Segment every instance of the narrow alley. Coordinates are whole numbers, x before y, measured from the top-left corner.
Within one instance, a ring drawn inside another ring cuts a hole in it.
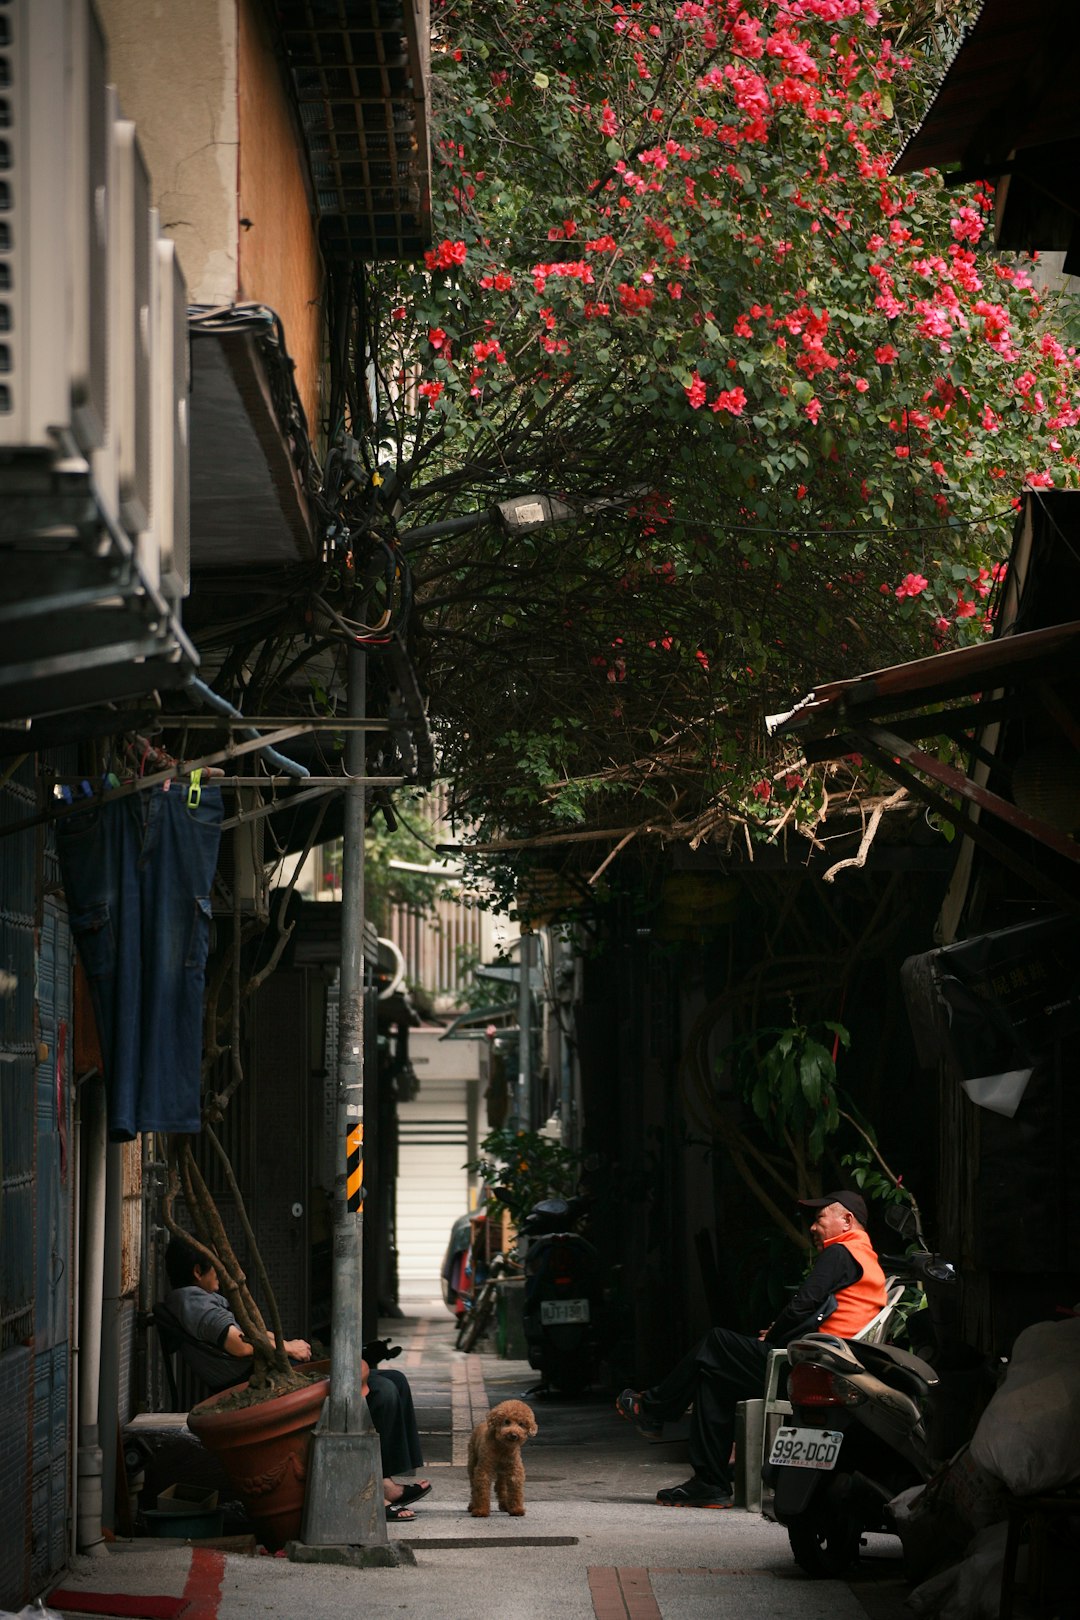
[[[403,1321],[382,1326],[403,1353],[391,1363],[405,1372],[413,1389],[432,1493],[417,1505],[415,1521],[388,1526],[388,1539],[411,1549],[416,1561],[398,1568],[357,1570],[227,1549],[146,1538],[114,1542],[101,1557],[78,1557],[48,1602],[56,1612],[144,1617],[151,1620],[254,1620],[256,1616],[386,1619],[406,1613],[432,1620],[468,1620],[479,1614],[509,1620],[696,1620],[703,1616],[766,1617],[773,1620],[896,1620],[906,1613],[896,1545],[883,1540],[852,1582],[810,1580],[795,1567],[784,1531],[752,1513],[662,1510],[654,1504],[655,1491],[688,1471],[682,1442],[647,1443],[615,1415],[610,1395],[594,1391],[580,1397],[531,1398],[539,1433],[525,1448],[526,1514],[522,1520],[494,1512],[487,1522],[468,1517],[466,1451],[471,1425],[499,1400],[523,1397],[537,1378],[526,1363],[455,1351],[452,1324],[440,1301],[413,1298]],[[137,1426],[182,1421],[158,1416],[140,1419]]]

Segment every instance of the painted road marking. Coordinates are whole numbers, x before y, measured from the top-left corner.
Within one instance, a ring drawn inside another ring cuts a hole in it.
[[[190,1568],[183,1595],[189,1604],[183,1620],[217,1620],[226,1566],[226,1558],[224,1552],[203,1548],[193,1548]]]

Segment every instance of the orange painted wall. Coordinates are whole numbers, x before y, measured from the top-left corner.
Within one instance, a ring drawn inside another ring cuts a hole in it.
[[[318,441],[322,431],[321,381],[324,355],[321,262],[304,172],[299,133],[258,0],[238,0],[239,163],[238,181],[241,223],[239,231],[239,297],[269,304],[282,318],[288,351],[295,364],[295,378],[313,441]]]

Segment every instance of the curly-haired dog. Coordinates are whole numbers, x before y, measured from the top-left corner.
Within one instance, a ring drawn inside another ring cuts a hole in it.
[[[500,1509],[512,1516],[525,1515],[524,1492],[525,1473],[520,1451],[525,1441],[537,1433],[537,1425],[532,1410],[523,1401],[509,1400],[496,1405],[484,1420],[474,1427],[468,1443],[468,1469],[470,1485],[469,1513],[475,1517],[489,1517],[492,1482]]]

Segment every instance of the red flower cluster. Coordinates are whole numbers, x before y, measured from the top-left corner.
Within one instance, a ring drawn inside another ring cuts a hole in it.
[[[467,256],[466,242],[445,240],[436,249],[426,251],[424,257],[427,270],[443,270],[464,264]]]

